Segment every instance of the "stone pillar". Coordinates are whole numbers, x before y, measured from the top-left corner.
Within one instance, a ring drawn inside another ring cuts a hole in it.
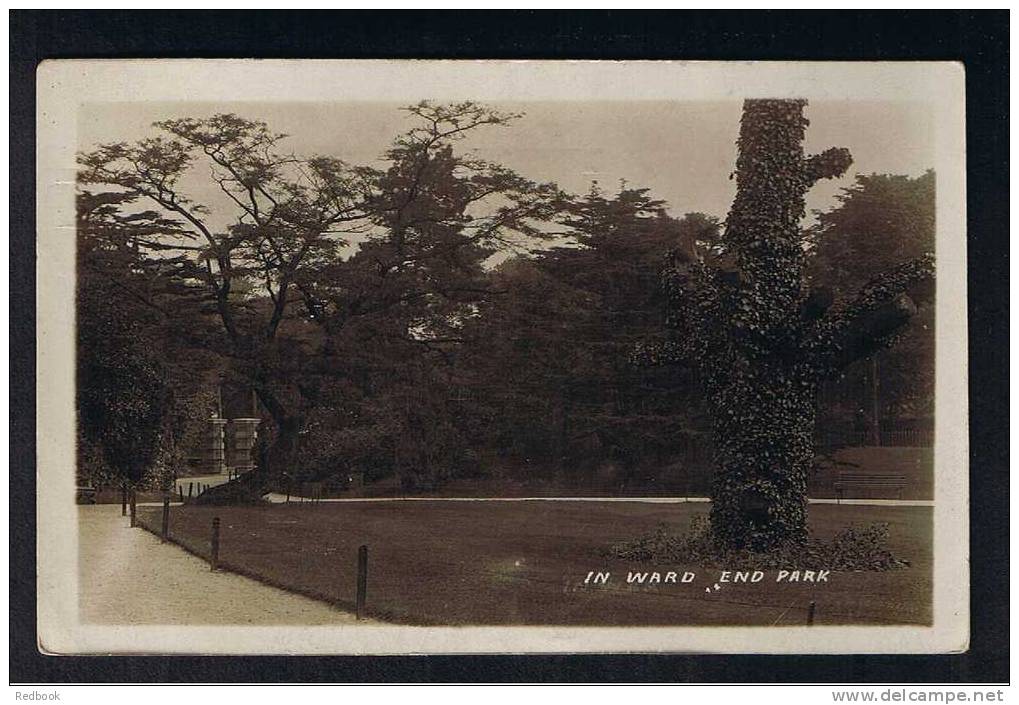
[[[225,419],[213,417],[209,419],[207,428],[193,458],[193,464],[198,474],[218,474],[224,472],[225,468],[224,437],[224,428],[227,423]]]
[[[257,429],[262,419],[256,418],[237,418],[229,420],[228,431],[228,441],[227,464],[234,473],[246,473],[255,467],[255,462],[253,451],[257,437]]]

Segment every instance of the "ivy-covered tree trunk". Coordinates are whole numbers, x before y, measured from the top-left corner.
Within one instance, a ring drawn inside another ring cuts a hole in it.
[[[725,366],[710,377],[709,393],[715,423],[716,470],[711,517],[713,533],[729,547],[765,550],[787,541],[798,541],[806,538],[806,479],[813,458],[816,376],[800,350],[805,258],[800,222],[805,212],[805,193],[818,178],[839,176],[852,161],[847,150],[834,148],[816,157],[805,158],[802,142],[807,121],[803,115],[804,100],[752,100],[745,103],[738,144],[737,193],[727,221],[725,240],[734,270],[722,303],[728,319],[725,356],[717,360]]]
[[[814,402],[815,386],[805,371],[779,361],[750,367],[747,375],[720,385],[711,394],[716,469],[713,481],[711,520],[713,534],[728,547],[766,550],[788,541],[800,541],[806,538],[806,494],[807,476],[813,460]]]
[[[930,277],[933,264],[928,258],[911,262],[874,280],[853,299],[834,306],[830,290],[811,290],[806,277],[808,250],[800,224],[805,212],[805,194],[818,179],[839,177],[851,163],[849,151],[836,147],[814,156],[805,156],[802,144],[808,122],[803,115],[805,100],[747,100],[744,105],[736,170],[737,193],[726,223],[721,252],[702,257],[675,252],[663,279],[669,299],[669,324],[678,334],[659,353],[694,365],[703,383],[713,419],[716,452],[711,515],[712,534],[725,549],[764,551],[807,538],[806,485],[813,458],[816,394],[819,383],[852,361],[892,343],[897,333],[916,309],[905,290]]]

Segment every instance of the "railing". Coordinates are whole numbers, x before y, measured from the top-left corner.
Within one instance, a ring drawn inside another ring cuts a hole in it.
[[[933,447],[933,431],[929,429],[909,429],[887,430],[881,429],[879,433],[879,445],[883,447]],[[872,432],[868,431],[823,431],[818,434],[819,445],[824,448],[867,446],[875,445]]]
[[[879,430],[879,446],[884,447],[933,447],[934,434],[932,429],[923,429],[893,428]],[[871,446],[875,445],[871,431],[818,430],[816,437],[820,448],[827,449],[850,447]],[[711,461],[712,453],[712,445],[709,433],[687,433],[678,441],[679,452],[689,462]]]

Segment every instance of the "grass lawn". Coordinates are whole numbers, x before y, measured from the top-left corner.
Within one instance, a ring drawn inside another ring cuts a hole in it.
[[[576,502],[394,502],[296,504],[237,508],[184,506],[171,509],[171,537],[190,551],[208,557],[212,517],[222,517],[221,562],[224,568],[349,609],[354,603],[357,546],[369,545],[368,612],[376,618],[414,624],[645,625],[804,625],[809,601],[816,601],[815,624],[929,624],[931,620],[931,507],[811,506],[811,529],[823,538],[848,525],[888,521],[893,552],[912,564],[906,569],[881,573],[832,573],[824,583],[775,582],[777,571],[766,571],[761,583],[719,584],[720,571],[692,565],[640,566],[602,556],[607,546],[666,524],[682,530],[693,516],[707,512],[707,505]],[[627,585],[627,571],[696,572],[691,584]],[[140,506],[139,517],[149,530],[159,531],[160,509]],[[610,571],[610,582],[596,587],[582,584],[589,571]]]
[[[710,495],[711,471],[710,466],[693,466],[684,468],[663,468],[625,483],[615,480],[571,482],[569,478],[556,477],[548,467],[524,472],[518,467],[512,472],[481,478],[458,478],[445,483],[439,488],[409,493],[398,485],[393,477],[367,484],[359,494],[364,497],[402,497],[411,495],[421,497],[669,497],[704,496]],[[901,494],[891,488],[856,486],[847,489],[845,498],[881,498],[915,500],[933,500],[933,449],[914,447],[883,447],[862,446],[843,448],[834,453],[834,458],[839,464],[825,464],[809,476],[808,495],[813,498],[836,498],[835,484],[840,472],[855,474],[885,474],[900,475],[905,479]],[[293,488],[293,495],[310,494],[307,487],[298,485]],[[326,492],[324,496],[351,497],[348,491]]]

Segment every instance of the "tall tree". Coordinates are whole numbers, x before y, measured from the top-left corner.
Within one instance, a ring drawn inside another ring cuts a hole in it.
[[[618,486],[632,482],[676,481],[662,470],[680,455],[684,431],[689,431],[698,410],[692,385],[663,369],[633,366],[628,359],[636,342],[658,334],[666,309],[659,282],[662,259],[673,248],[705,247],[719,228],[716,220],[696,213],[675,220],[645,189],[624,188],[610,196],[595,185],[587,195],[569,200],[559,221],[569,241],[549,249],[506,261],[491,273],[492,286],[501,293],[482,304],[467,330],[467,342],[457,358],[457,368],[470,389],[470,401],[480,417],[491,419],[475,443],[488,451],[490,460],[527,479],[552,479],[589,487],[593,481]]]
[[[807,232],[813,249],[808,270],[814,285],[832,287],[837,298],[845,298],[867,282],[875,272],[885,271],[897,262],[933,254],[935,242],[935,176],[933,170],[915,178],[902,175],[873,174],[857,176],[854,184],[838,195],[838,204],[828,211],[817,213],[817,221]],[[855,411],[866,409],[869,416],[876,411],[882,416],[930,416],[933,412],[934,368],[934,307],[924,306],[903,333],[894,349],[871,356],[872,364],[857,363],[848,368],[838,384],[839,395],[832,397],[852,402]],[[871,398],[876,387],[878,398]],[[876,369],[877,379],[870,379]]]
[[[406,108],[419,124],[397,138],[385,155],[386,168],[363,171],[371,188],[365,207],[371,227],[350,258],[323,260],[301,286],[304,304],[324,336],[317,364],[325,367],[314,389],[316,430],[330,448],[342,449],[348,461],[362,457],[373,471],[392,470],[406,490],[431,486],[463,468],[467,454],[463,431],[473,420],[456,416],[457,405],[449,403],[451,363],[464,338],[463,329],[476,315],[478,306],[499,293],[489,278],[484,263],[493,253],[549,236],[545,224],[557,213],[564,196],[554,184],[539,184],[458,148],[456,144],[477,129],[505,127],[518,117],[471,103],[440,105],[425,102]],[[374,447],[368,450],[363,440],[370,432]]]
[[[803,114],[805,100],[746,100],[743,107],[736,168],[737,191],[723,235],[724,256],[712,262],[677,252],[663,277],[670,296],[670,325],[678,334],[672,343],[652,353],[693,362],[705,389],[712,418],[716,455],[710,519],[714,535],[723,547],[761,551],[806,539],[806,479],[813,460],[813,439],[817,385],[852,362],[890,344],[917,308],[908,294],[932,275],[933,262],[929,256],[910,261],[869,282],[855,295],[833,307],[830,290],[808,288],[806,277],[806,235],[800,228],[807,190],[818,180],[842,175],[851,162],[849,151],[835,147],[815,156],[805,157],[802,143],[808,122]]]
[[[290,305],[296,279],[312,256],[327,256],[342,246],[346,225],[362,217],[358,204],[357,178],[340,161],[322,157],[300,160],[279,150],[284,135],[272,132],[263,124],[227,114],[204,119],[174,119],[156,124],[167,135],[131,143],[107,144],[80,156],[79,183],[116,186],[132,199],[147,201],[181,223],[177,231],[157,241],[156,248],[174,252],[178,278],[201,284],[222,325],[218,337],[209,343],[242,365],[259,399],[273,419],[279,433],[269,455],[272,467],[286,467],[295,455],[300,423],[286,402],[287,390],[276,363],[281,357],[279,330]],[[182,184],[199,157],[209,165],[211,178],[234,208],[233,220],[222,231],[212,224],[211,209],[188,194]],[[249,293],[257,285],[270,305],[261,305]]]
[[[162,469],[166,475],[178,470],[196,420],[203,412],[200,393],[191,383],[198,367],[192,356],[181,356],[178,341],[196,333],[203,323],[187,291],[176,287],[167,274],[171,261],[147,258],[141,245],[177,228],[176,223],[149,213],[124,214],[118,210],[133,198],[123,193],[93,193],[85,191],[77,197],[77,401],[79,425],[79,468],[95,482],[136,485],[149,479],[165,480],[157,470]]]
[[[232,360],[233,367],[251,384],[273,423],[273,439],[258,471],[244,475],[239,483],[209,493],[208,501],[247,499],[263,494],[281,473],[296,465],[306,411],[320,393],[323,379],[343,374],[344,340],[351,322],[376,321],[375,331],[425,348],[442,343],[442,329],[456,326],[481,252],[515,233],[526,236],[537,232],[529,222],[540,217],[559,193],[552,185],[536,185],[499,166],[453,153],[452,144],[475,128],[506,125],[513,117],[470,103],[443,106],[421,103],[408,109],[420,122],[397,140],[386,156],[388,168],[352,167],[333,157],[299,158],[282,150],[284,135],[270,131],[266,124],[232,115],[168,120],[156,124],[165,136],[102,146],[81,156],[80,183],[115,186],[132,199],[145,200],[180,222],[178,229],[157,241],[156,247],[172,253],[178,279],[200,285],[221,326],[210,345]],[[185,185],[200,162],[204,162],[227,207],[216,212],[186,192]]]

